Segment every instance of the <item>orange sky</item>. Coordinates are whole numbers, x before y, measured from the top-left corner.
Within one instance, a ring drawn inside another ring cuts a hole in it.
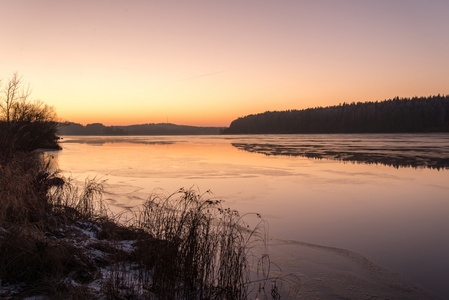
[[[61,119],[82,123],[101,122],[108,125],[166,122],[202,126],[226,126],[237,117],[269,110],[301,109],[309,107],[333,105],[343,102],[381,100],[394,97],[424,96],[449,93],[449,0],[384,0],[368,1],[352,0],[303,1],[297,0],[271,1],[265,0],[225,1],[195,0],[184,1],[28,0],[15,0],[2,2],[0,13],[0,35],[2,39],[0,50],[0,76],[5,80],[17,71],[33,88],[33,97],[54,106]]]

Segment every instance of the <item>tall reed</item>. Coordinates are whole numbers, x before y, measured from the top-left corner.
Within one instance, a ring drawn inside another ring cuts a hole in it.
[[[250,229],[237,211],[222,207],[222,201],[205,199],[193,189],[181,189],[174,194],[167,196],[156,194],[152,195],[144,205],[137,222],[141,229],[150,234],[155,240],[150,239],[139,241],[137,252],[143,269],[146,273],[144,277],[152,279],[151,285],[153,291],[163,298],[180,299],[247,299],[250,280],[249,260],[252,249],[251,245],[256,242],[265,243],[264,221],[260,218],[256,226]]]

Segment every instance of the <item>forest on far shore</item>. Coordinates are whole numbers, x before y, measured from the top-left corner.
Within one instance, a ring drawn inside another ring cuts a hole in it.
[[[88,124],[84,126],[81,124],[70,122],[67,122],[58,124],[58,134],[61,135],[136,135],[217,135],[222,128],[218,127],[203,127],[183,125],[179,125],[167,123],[130,125],[126,126],[106,126],[100,123],[96,123]]]
[[[376,102],[359,102],[345,103],[328,107],[319,107],[300,110],[276,111],[262,113],[238,118],[231,123],[229,128],[222,130],[222,134],[287,134],[310,133],[396,133],[429,132],[449,132],[449,95],[438,96],[403,98],[397,98]]]

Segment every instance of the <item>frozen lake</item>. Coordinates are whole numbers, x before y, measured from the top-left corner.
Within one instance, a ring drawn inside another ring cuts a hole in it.
[[[399,273],[403,278],[423,288],[438,298],[449,299],[449,231],[449,134],[350,134],[346,135],[257,135],[221,136],[148,136],[92,137],[66,136],[62,141],[63,150],[55,154],[62,173],[83,181],[86,177],[106,179],[105,198],[112,210],[117,211],[142,204],[155,189],[162,189],[170,193],[182,187],[194,187],[203,192],[211,190],[215,198],[225,199],[225,205],[242,212],[258,212],[268,221],[270,237],[347,249],[360,253],[376,264]]]

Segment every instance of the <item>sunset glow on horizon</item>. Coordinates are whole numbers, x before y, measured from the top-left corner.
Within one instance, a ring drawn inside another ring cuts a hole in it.
[[[349,102],[379,101],[395,97],[425,96],[449,93],[449,17],[449,1],[390,0],[370,1],[343,0],[309,1],[288,0],[284,1],[208,1],[204,0],[182,1],[98,1],[16,0],[2,3],[0,14],[2,45],[0,49],[0,77],[4,82],[16,71],[33,89],[32,97],[53,106],[62,120],[85,124],[99,122],[108,125],[121,125],[168,122],[178,124],[204,126],[229,126],[230,122],[239,117],[271,110],[301,109]]]

